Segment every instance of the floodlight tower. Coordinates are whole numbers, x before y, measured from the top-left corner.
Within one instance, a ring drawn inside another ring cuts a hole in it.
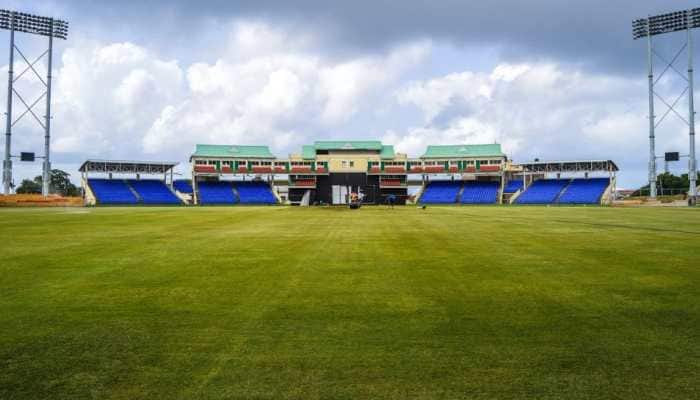
[[[5,143],[5,155],[3,165],[3,186],[4,194],[9,194],[12,180],[12,162],[11,145],[12,127],[26,115],[30,114],[43,129],[45,136],[42,176],[43,180],[42,193],[46,197],[49,192],[50,168],[50,139],[51,105],[52,55],[54,38],[66,40],[68,31],[68,23],[62,20],[2,9],[0,9],[0,29],[10,30],[8,86]],[[48,48],[31,63],[15,43],[15,32],[21,32],[48,37]],[[45,91],[34,101],[30,105],[12,85],[30,69],[44,86]],[[12,112],[13,98],[16,96],[26,108],[18,118],[13,121]],[[28,66],[14,78],[14,57],[16,51]],[[47,73],[45,79],[35,70],[35,64],[45,56],[47,56]],[[37,116],[33,108],[44,96],[46,101],[44,122]]]
[[[689,152],[688,173],[690,182],[688,195],[693,205],[696,201],[697,171],[695,153],[695,121],[694,98],[693,59],[693,43],[691,30],[700,26],[700,7],[689,10],[685,10],[654,16],[633,21],[633,39],[647,38],[647,52],[649,91],[649,174],[650,194],[651,198],[656,198],[656,166],[655,143],[655,129],[671,111],[689,126]],[[669,33],[686,30],[687,38],[685,43],[669,63],[654,50],[652,40],[653,36]],[[665,100],[654,91],[654,86],[669,69],[673,70],[685,80],[688,85],[672,104]],[[687,76],[677,70],[674,63],[684,49],[687,49],[688,63]],[[674,108],[677,103],[686,92],[688,93],[688,119],[683,118]],[[659,121],[655,123],[654,106],[655,95],[668,108]],[[654,80],[653,69],[653,59],[655,55],[664,62],[666,67],[656,80]]]

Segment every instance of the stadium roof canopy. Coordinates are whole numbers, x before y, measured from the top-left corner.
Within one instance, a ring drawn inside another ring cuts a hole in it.
[[[313,159],[319,150],[322,151],[378,151],[381,159],[393,159],[395,156],[394,148],[390,145],[384,145],[379,141],[372,140],[360,141],[347,140],[349,141],[315,141],[313,145],[304,145],[302,148],[302,158],[307,159]]]
[[[174,162],[148,161],[134,161],[112,160],[98,160],[93,159],[85,161],[79,168],[79,171],[87,173],[91,172],[112,173],[133,173],[156,174],[163,174],[172,170],[178,163]]]
[[[192,157],[232,158],[251,158],[274,159],[275,157],[270,151],[268,146],[233,145],[220,145],[198,144],[196,146],[195,152]]]
[[[316,150],[370,150],[381,151],[382,147],[382,142],[374,140],[370,140],[368,141],[315,141],[314,146]]]
[[[502,152],[500,144],[478,144],[474,145],[429,145],[425,153],[421,158],[423,159],[434,158],[455,158],[478,157],[503,157],[506,155]]]
[[[518,166],[522,167],[524,172],[549,172],[553,173],[564,172],[596,172],[600,171],[611,172],[615,172],[619,171],[617,165],[611,160],[582,160],[580,161],[540,161],[529,163],[518,164]]]

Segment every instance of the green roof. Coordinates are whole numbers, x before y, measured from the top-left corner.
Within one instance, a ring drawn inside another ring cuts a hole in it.
[[[302,148],[302,158],[305,159],[314,159],[315,157],[315,147],[312,145],[303,145]]]
[[[382,151],[382,143],[379,141],[317,141],[313,144],[316,150],[371,150]]]
[[[501,144],[480,144],[478,145],[429,145],[425,153],[421,158],[454,158],[477,157],[500,157],[504,156],[501,150]]]
[[[302,145],[302,159],[314,159],[318,150],[330,151],[331,150],[364,150],[379,151],[381,159],[393,159],[395,155],[393,146],[389,145],[384,145],[379,141],[374,141],[370,140],[366,141],[360,141],[350,140],[346,141],[315,141],[313,145]]]
[[[210,157],[233,158],[276,158],[270,151],[268,146],[229,145],[219,145],[197,144],[195,152],[192,156],[195,157]]]
[[[382,147],[380,153],[380,158],[383,159],[393,159],[395,156],[394,147],[391,145],[382,145]]]

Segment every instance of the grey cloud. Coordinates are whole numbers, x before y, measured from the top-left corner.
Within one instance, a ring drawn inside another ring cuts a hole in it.
[[[589,69],[613,71],[623,73],[643,69],[643,47],[631,38],[631,21],[639,17],[694,5],[683,2],[670,5],[668,1],[650,0],[643,2],[632,0],[611,1],[603,0],[575,1],[550,0],[532,1],[466,1],[456,0],[434,1],[343,1],[307,0],[298,1],[248,0],[235,1],[221,0],[199,1],[98,1],[76,0],[64,4],[65,12],[80,18],[95,17],[102,26],[124,31],[130,26],[138,35],[147,33],[154,40],[168,41],[175,45],[187,45],[188,32],[228,19],[244,17],[265,19],[280,24],[291,24],[322,31],[330,47],[338,51],[381,51],[398,43],[424,37],[451,42],[457,45],[486,44],[501,47],[503,59],[548,58],[580,64]]]

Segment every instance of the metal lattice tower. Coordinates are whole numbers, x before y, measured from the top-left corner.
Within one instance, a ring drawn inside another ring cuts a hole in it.
[[[44,130],[44,150],[42,174],[42,195],[47,196],[49,192],[49,185],[51,165],[50,160],[51,93],[53,38],[66,40],[68,31],[68,23],[62,20],[18,12],[0,9],[0,29],[10,30],[8,85],[5,144],[5,155],[3,165],[3,188],[4,194],[9,194],[12,181],[12,164],[11,143],[12,129],[17,122],[27,115],[31,115],[34,119]],[[31,63],[15,42],[15,32],[20,32],[48,37],[48,48]],[[28,71],[32,71],[44,86],[45,91],[30,104],[12,85]],[[15,77],[14,72],[14,59],[15,53],[19,54],[27,65],[25,69]],[[26,109],[14,121],[12,112],[14,97],[17,97]],[[45,55],[47,59],[47,72],[45,78],[36,70],[35,66]],[[34,107],[45,97],[45,114],[42,119],[35,112]]]
[[[669,113],[673,113],[689,126],[689,134],[688,173],[690,182],[688,195],[692,203],[696,202],[697,170],[695,152],[695,121],[694,98],[693,59],[693,50],[692,29],[700,27],[700,7],[689,10],[685,10],[654,16],[633,21],[633,39],[647,38],[648,83],[649,89],[649,176],[650,194],[651,198],[656,198],[656,174],[655,130]],[[658,35],[666,34],[679,31],[686,31],[686,41],[671,60],[670,62],[660,55],[654,48],[652,37]],[[668,102],[654,90],[654,86],[664,75],[668,70],[673,70],[687,82],[687,86],[673,102]],[[674,65],[683,50],[687,51],[688,64],[687,75],[679,71]],[[688,119],[684,118],[675,108],[678,102],[687,92],[688,99]],[[666,107],[666,111],[656,123],[653,105],[657,97]],[[654,56],[664,62],[665,68],[655,80],[653,66]]]

